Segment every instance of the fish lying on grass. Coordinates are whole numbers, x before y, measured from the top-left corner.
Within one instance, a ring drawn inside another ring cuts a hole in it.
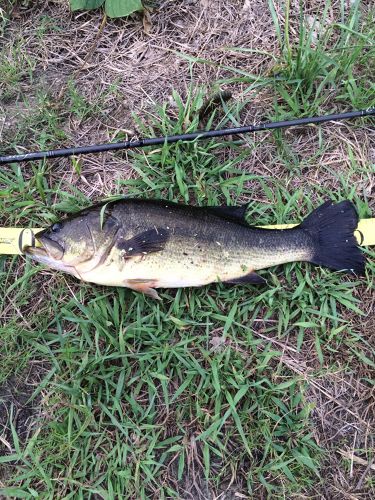
[[[261,229],[247,224],[244,217],[247,207],[198,207],[182,205],[163,200],[122,199],[85,209],[36,234],[42,247],[28,247],[24,251],[37,261],[56,269],[64,271],[84,281],[104,285],[128,287],[159,299],[155,288],[196,287],[215,282],[236,283],[261,283],[266,281],[254,272],[267,267],[294,261],[305,261],[337,270],[346,270],[360,274],[364,273],[364,258],[353,234],[358,224],[358,217],[352,202],[344,201],[337,204],[328,201],[311,213],[299,226],[283,230]]]

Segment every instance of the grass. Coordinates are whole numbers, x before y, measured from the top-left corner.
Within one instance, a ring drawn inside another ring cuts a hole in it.
[[[375,273],[374,251],[367,247],[368,264],[365,279],[352,278],[305,264],[291,264],[261,272],[268,279],[269,287],[215,285],[198,289],[161,290],[161,303],[126,289],[94,287],[30,264],[22,258],[1,257],[0,408],[0,495],[18,498],[184,498],[190,493],[194,498],[213,498],[223,492],[232,497],[237,493],[255,498],[298,498],[326,484],[324,462],[326,455],[351,442],[342,438],[331,450],[317,432],[319,397],[328,392],[327,406],[334,400],[342,419],[355,417],[354,423],[359,429],[361,412],[330,392],[324,381],[356,370],[361,388],[373,389],[373,351],[368,313]],[[330,138],[327,127],[312,129],[318,146],[301,161],[294,137],[283,131],[268,135],[264,140],[270,144],[273,157],[271,171],[242,168],[249,155],[260,153],[263,144],[250,136],[244,144],[234,140],[181,143],[131,153],[133,175],[120,177],[106,196],[122,194],[170,199],[199,205],[250,201],[248,220],[262,224],[300,220],[327,197],[353,200],[362,218],[370,215],[371,194],[362,187],[373,172],[373,165],[359,154],[354,140],[348,135],[345,166],[338,171],[330,161],[319,164],[319,183],[309,177],[320,157],[330,153]],[[362,19],[358,2],[348,14],[342,5],[341,25],[330,26],[313,49],[308,43],[313,33],[300,26],[298,40],[286,36],[276,11],[272,11],[280,48],[276,63],[281,78],[252,79],[247,75],[226,78],[228,84],[250,84],[241,101],[225,103],[207,119],[206,127],[238,124],[248,105],[247,92],[259,84],[271,94],[268,119],[323,112],[375,103],[370,72],[374,56],[371,18]],[[4,225],[48,225],[64,214],[89,205],[93,200],[46,161],[27,166],[11,165],[0,172],[0,205]],[[105,117],[105,100],[94,103],[81,94],[73,79],[69,82],[58,106],[47,93],[37,93],[37,111],[19,122],[4,151],[10,151],[24,143],[43,148],[67,140],[64,124],[69,117],[85,123]],[[198,116],[206,89],[191,89],[182,97],[175,91],[172,104],[158,106],[134,120],[139,133],[144,136],[189,132],[201,127]],[[353,448],[356,454],[369,463],[373,452],[363,436]],[[29,409],[32,422],[19,424],[19,406]],[[7,400],[5,386],[17,387],[22,399]],[[12,96],[14,84],[3,70],[0,81]],[[356,131],[366,130],[366,120],[350,124]],[[114,156],[120,167],[129,157],[123,152]],[[367,491],[371,495],[373,479],[365,477]],[[353,58],[345,55],[351,46],[356,47]],[[293,21],[286,11],[286,27]],[[328,7],[319,19],[323,26]],[[10,64],[17,64],[16,52]]]
[[[65,304],[43,341],[31,335],[30,341],[36,350],[51,353],[53,366],[47,377],[54,380],[49,395],[58,406],[54,419],[26,453],[5,457],[6,460],[22,459],[22,487],[24,491],[37,481],[45,492],[52,495],[55,487],[51,480],[66,463],[74,472],[74,478],[66,470],[60,494],[72,493],[77,497],[90,492],[110,496],[127,494],[137,496],[173,494],[173,486],[162,486],[170,473],[176,481],[182,481],[192,458],[216,487],[231,475],[231,465],[251,460],[253,464],[243,478],[251,486],[256,478],[272,491],[276,488],[280,474],[286,474],[296,489],[297,478],[306,467],[314,471],[317,448],[306,429],[308,409],[301,406],[303,383],[293,378],[281,367],[276,371],[270,367],[281,354],[270,345],[264,345],[246,328],[240,330],[233,320],[229,321],[218,308],[212,309],[212,298],[201,294],[186,312],[185,297],[178,298],[166,308],[153,307],[137,298],[128,299],[125,291],[98,293],[84,305],[86,294]],[[225,341],[219,352],[212,351],[207,340],[214,320],[216,328],[222,328]],[[68,333],[52,333],[51,329],[62,329],[62,323],[68,327]],[[195,437],[196,457],[192,457],[191,440]],[[80,479],[95,478],[92,484],[86,485]],[[303,482],[310,482],[308,473]],[[285,399],[285,389],[290,395]]]
[[[285,20],[283,25],[275,10],[274,3],[269,0],[269,5],[279,44],[279,55],[277,59],[272,52],[263,51],[263,55],[274,61],[268,76],[250,74],[234,68],[227,69],[237,76],[223,79],[220,83],[250,83],[245,92],[254,94],[254,89],[258,92],[266,85],[271,85],[278,99],[276,107],[279,117],[309,116],[318,114],[323,110],[336,110],[343,105],[354,109],[368,106],[374,99],[374,85],[371,67],[375,52],[373,41],[375,36],[374,25],[374,9],[365,15],[361,11],[361,2],[356,0],[348,11],[341,1],[341,22],[332,23],[329,12],[333,3],[327,2],[323,11],[307,20],[303,8],[299,12],[298,16],[293,12],[299,38],[292,43],[289,37],[291,31],[290,10],[290,2],[285,2],[283,15]],[[250,54],[257,51],[253,49],[234,47],[237,52]],[[231,51],[232,46],[225,49]]]

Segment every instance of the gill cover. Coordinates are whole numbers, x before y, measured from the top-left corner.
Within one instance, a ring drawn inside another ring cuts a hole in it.
[[[51,259],[58,261],[62,261],[65,265],[75,267],[78,272],[91,270],[97,266],[104,257],[108,254],[114,243],[116,235],[120,227],[119,221],[111,215],[111,208],[109,204],[102,207],[98,206],[86,209],[53,225],[37,234],[36,237],[43,246],[43,248]]]

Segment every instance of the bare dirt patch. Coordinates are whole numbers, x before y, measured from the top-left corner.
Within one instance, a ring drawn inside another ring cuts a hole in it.
[[[4,383],[0,385],[0,456],[5,456],[13,453],[17,447],[14,438],[14,432],[21,446],[25,444],[35,428],[40,417],[40,396],[32,398],[33,393],[41,381],[41,378],[44,371],[41,366],[34,363],[29,365],[27,369],[22,373],[16,376],[10,376]],[[0,486],[2,480],[5,480],[11,472],[12,466],[8,466],[3,464],[0,468]],[[13,429],[9,426],[12,425]]]

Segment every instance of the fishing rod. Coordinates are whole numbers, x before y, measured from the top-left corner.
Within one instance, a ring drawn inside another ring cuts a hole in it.
[[[122,142],[108,143],[52,150],[5,156],[0,156],[0,164],[14,163],[53,158],[74,156],[83,154],[96,153],[146,147],[151,146],[175,143],[179,141],[190,141],[206,139],[231,135],[236,135],[267,130],[277,129],[303,125],[325,123],[323,122],[346,120],[361,117],[375,115],[375,108],[367,108],[367,109],[343,113],[326,115],[274,122],[269,122],[239,127],[189,133],[169,136],[131,140]]]

